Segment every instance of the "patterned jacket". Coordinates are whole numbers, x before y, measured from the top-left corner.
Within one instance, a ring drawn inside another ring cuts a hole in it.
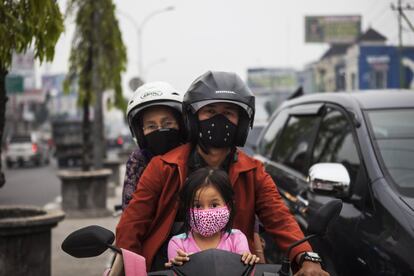
[[[140,149],[138,148],[130,154],[129,158],[126,164],[126,170],[122,194],[122,210],[124,210],[128,204],[132,197],[132,195],[135,191],[139,180],[145,168],[146,168],[152,157],[150,153],[144,149]]]

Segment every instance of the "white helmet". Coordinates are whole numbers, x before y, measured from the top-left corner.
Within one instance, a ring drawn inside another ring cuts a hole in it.
[[[129,101],[126,113],[129,126],[132,134],[140,148],[144,148],[146,147],[141,127],[139,125],[137,120],[140,116],[141,111],[148,107],[158,105],[171,107],[177,111],[181,117],[182,108],[183,94],[168,83],[164,82],[150,82],[138,87]],[[181,123],[182,119],[179,119],[180,130],[185,131],[184,127]]]

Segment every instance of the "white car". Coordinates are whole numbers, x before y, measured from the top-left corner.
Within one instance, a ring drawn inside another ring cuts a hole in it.
[[[5,158],[7,167],[13,167],[15,164],[19,166],[23,166],[27,164],[31,164],[36,166],[40,166],[49,163],[49,151],[47,143],[38,138],[34,133],[25,134],[17,135],[12,136],[7,146]]]

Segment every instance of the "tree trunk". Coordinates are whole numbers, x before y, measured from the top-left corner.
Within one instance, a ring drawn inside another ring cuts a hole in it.
[[[6,93],[6,86],[5,82],[6,78],[8,72],[6,68],[0,67],[0,189],[5,183],[5,178],[4,174],[2,170],[2,161],[1,156],[2,154],[3,136],[5,121],[6,104],[8,99]]]
[[[82,171],[86,171],[90,170],[91,166],[91,155],[90,138],[91,134],[90,129],[90,120],[89,116],[90,112],[89,106],[90,102],[90,92],[87,92],[83,101],[83,119],[82,130],[83,140],[82,147],[83,145],[82,166]]]
[[[94,115],[94,125],[93,132],[94,136],[93,151],[93,162],[95,169],[103,168],[103,160],[105,155],[106,149],[104,142],[104,132],[102,102],[103,95],[98,68],[98,60],[102,53],[99,52],[101,48],[99,45],[100,41],[99,33],[95,31],[92,35],[93,42],[92,44],[95,49],[93,52],[92,77],[92,90],[95,96]],[[101,18],[101,14],[99,9],[95,9],[93,13],[93,25],[97,27],[99,25]]]
[[[100,91],[95,91],[96,99],[94,111],[94,153],[93,157],[94,159],[94,167],[97,169],[103,168],[103,160],[105,156],[106,149],[104,141],[105,141],[104,136],[103,109],[102,105],[102,101],[103,93]]]

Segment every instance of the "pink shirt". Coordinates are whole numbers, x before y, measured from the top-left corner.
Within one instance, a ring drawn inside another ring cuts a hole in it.
[[[241,254],[245,252],[250,252],[246,236],[239,230],[235,229],[232,229],[230,234],[227,233],[223,234],[217,248],[218,249],[229,251],[235,253]],[[180,249],[187,253],[194,253],[202,251],[197,245],[191,233],[187,234],[184,233],[179,235],[173,236],[169,242],[168,247],[168,260],[175,258],[177,254],[177,250]]]

